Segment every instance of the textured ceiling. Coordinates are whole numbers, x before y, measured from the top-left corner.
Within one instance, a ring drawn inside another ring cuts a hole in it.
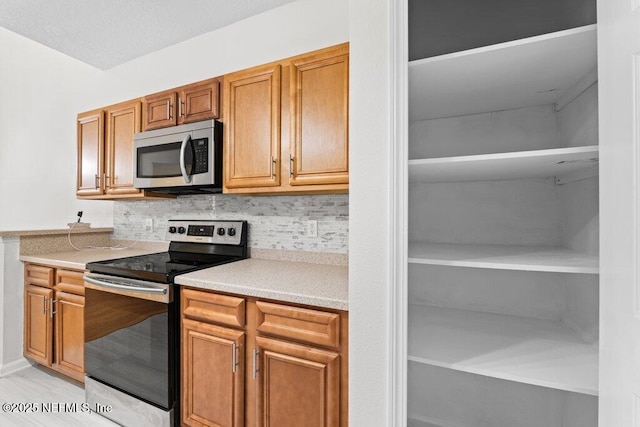
[[[107,69],[163,48],[211,31],[290,2],[294,0],[93,0],[0,0],[0,26],[103,70]]]

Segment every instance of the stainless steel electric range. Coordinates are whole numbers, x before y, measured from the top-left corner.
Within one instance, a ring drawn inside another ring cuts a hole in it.
[[[167,252],[88,263],[85,277],[85,398],[92,408],[110,408],[99,413],[124,426],[179,426],[179,368],[180,364],[179,293],[173,283],[177,275],[247,258],[247,241],[248,227],[246,221],[198,220],[170,220],[166,234],[171,243]]]

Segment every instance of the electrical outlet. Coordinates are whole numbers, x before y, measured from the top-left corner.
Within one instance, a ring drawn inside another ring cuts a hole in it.
[[[308,220],[307,223],[307,237],[318,237],[318,227],[317,220]]]
[[[153,218],[146,218],[145,221],[145,231],[148,233],[152,233],[154,228],[153,223]]]

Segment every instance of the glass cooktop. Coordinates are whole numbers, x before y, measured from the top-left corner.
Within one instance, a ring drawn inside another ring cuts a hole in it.
[[[208,255],[204,259],[189,253],[171,252],[164,252],[88,263],[86,267],[91,272],[151,281],[165,283],[172,283],[176,275],[211,267],[241,259],[240,257],[224,255]]]

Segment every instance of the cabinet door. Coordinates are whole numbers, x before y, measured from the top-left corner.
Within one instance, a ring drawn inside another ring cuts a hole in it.
[[[208,324],[183,318],[182,329],[182,421],[184,425],[197,426],[239,427],[244,425],[244,352],[245,332]]]
[[[114,195],[123,194],[137,194],[141,191],[133,187],[133,157],[134,151],[133,142],[134,134],[140,131],[141,116],[140,112],[141,104],[139,100],[136,100],[110,107],[107,111],[106,171],[106,193]]]
[[[256,337],[256,347],[258,352],[257,375],[257,425],[266,427],[289,426],[322,427],[338,426],[340,422],[340,357],[338,353],[262,337]]]
[[[143,103],[144,118],[143,119],[145,131],[155,129],[177,125],[176,102],[177,95],[174,89],[145,97]]]
[[[291,185],[327,184],[348,184],[349,161],[348,154],[348,91],[349,63],[348,48],[344,46],[339,49],[335,49],[293,59],[290,68],[291,118],[289,172],[289,181]]]
[[[29,358],[41,364],[48,366],[52,366],[52,345],[53,345],[51,308],[50,305],[53,298],[53,289],[30,285],[25,285],[25,303],[24,307],[25,311],[24,334],[24,355]]]
[[[104,183],[102,181],[103,176],[104,152],[104,112],[101,110],[78,114],[77,125],[77,196],[89,196],[103,194]]]
[[[280,186],[280,166],[279,155],[280,151],[281,65],[269,65],[239,72],[225,76],[225,87],[224,91],[225,101],[225,188],[243,188]]]
[[[55,322],[55,368],[59,371],[79,381],[84,382],[84,297],[64,292],[56,292],[56,299],[54,316]]]
[[[219,117],[219,83],[217,79],[207,81],[193,84],[183,88],[178,102],[178,121],[180,124],[194,122],[202,120],[214,119]]]

